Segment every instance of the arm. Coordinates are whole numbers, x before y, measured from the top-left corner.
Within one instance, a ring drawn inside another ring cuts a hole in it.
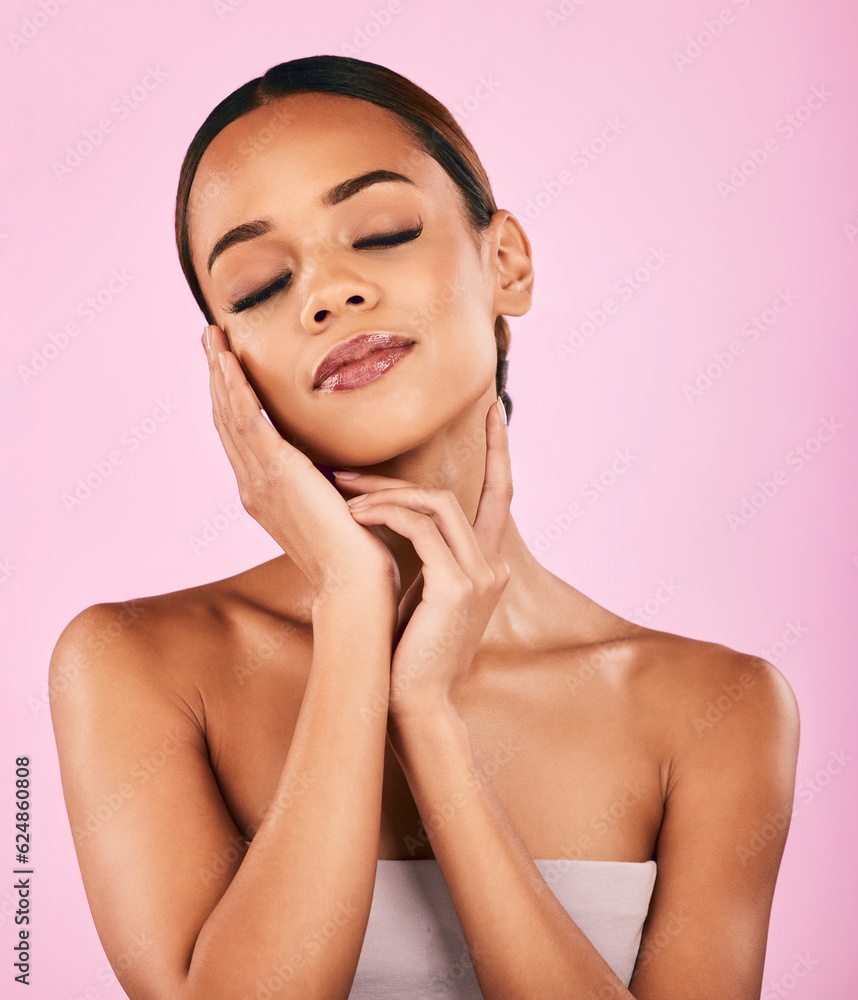
[[[486,1000],[523,1000],[583,997],[596,988],[600,997],[629,997],[628,991],[551,892],[490,785],[477,774],[466,728],[455,710],[462,682],[511,573],[500,553],[512,491],[506,427],[497,407],[491,406],[486,419],[486,470],[478,510],[472,527],[452,493],[376,476],[363,476],[349,483],[354,489],[374,491],[350,507],[361,524],[384,524],[411,540],[423,564],[421,597],[396,647],[391,670],[389,736],[426,827],[460,921],[481,990]]]
[[[687,731],[672,768],[664,819],[658,842],[658,877],[633,977],[627,990],[547,887],[487,781],[481,780],[474,768],[466,728],[449,706],[428,707],[395,729],[394,744],[454,902],[482,991],[487,1000],[519,998],[636,998],[640,1000],[753,1000],[760,995],[771,905],[791,815],[799,731],[798,712],[791,689],[780,673],[766,661],[731,653],[709,673],[709,691],[680,722]],[[726,683],[730,705],[713,723],[705,704],[724,696]]]
[[[721,649],[717,662],[711,664],[709,687],[687,702],[677,719],[676,752],[671,763],[664,815],[657,846],[658,875],[630,989],[637,1000],[660,1000],[667,995],[676,1000],[758,1000],[761,988],[772,899],[792,813],[799,734],[799,716],[794,694],[782,674],[767,661]]]
[[[280,982],[280,996],[335,1000],[349,993],[368,917],[377,857],[391,647],[396,615],[395,562],[384,543],[352,520],[341,496],[304,454],[285,441],[266,418],[221,328],[212,325],[203,337],[209,366],[214,421],[236,476],[243,504],[303,573],[313,593],[314,650],[301,707],[274,799],[248,850],[227,809],[211,767],[205,729],[205,706],[184,664],[171,665],[177,645],[188,656],[187,645],[144,626],[123,630],[111,606],[96,606],[79,615],[60,637],[51,662],[52,709],[65,795],[84,881],[96,926],[115,971],[132,1000],[230,1000],[255,994],[270,981]],[[207,619],[185,623],[205,636]],[[216,658],[223,652],[211,642],[202,657]]]
[[[454,903],[483,996],[488,1000],[583,1000],[591,998],[628,998],[632,996],[563,907],[544,880],[487,779],[475,767],[465,725],[450,707],[439,704],[391,730],[391,741],[407,779]]]
[[[423,563],[423,596],[395,650],[392,667],[389,734],[442,869],[486,1000],[602,998],[747,1000],[759,994],[772,894],[786,835],[785,821],[768,849],[750,858],[740,857],[740,847],[774,815],[790,815],[798,740],[798,714],[789,684],[770,664],[716,647],[709,650],[695,692],[686,696],[671,731],[671,781],[658,848],[659,873],[634,976],[627,990],[548,888],[490,785],[476,774],[466,729],[455,709],[458,687],[509,574],[499,555],[510,484],[500,425],[487,425],[486,478],[473,530],[446,491],[415,489],[412,484],[366,475],[353,485],[374,491],[351,508],[364,525],[383,523],[412,541]],[[707,699],[723,696],[722,682],[742,692],[705,741],[693,725],[696,715],[705,716]],[[688,688],[684,661],[674,673],[675,686]],[[660,693],[664,704],[678,704],[670,686]],[[757,665],[754,684],[741,683],[751,664]]]
[[[248,849],[227,811],[211,769],[203,726],[168,674],[169,645],[128,629],[106,646],[101,636],[115,636],[113,606],[95,606],[80,614],[62,634],[51,662],[52,711],[67,805],[88,900],[106,953],[131,1000],[227,1000],[256,995],[259,985],[274,977],[284,982],[278,997],[344,998],[351,986],[369,913],[377,858],[393,610],[369,614],[375,592],[364,585],[358,598],[348,586],[313,606],[315,640],[312,665],[296,727],[275,796]]]

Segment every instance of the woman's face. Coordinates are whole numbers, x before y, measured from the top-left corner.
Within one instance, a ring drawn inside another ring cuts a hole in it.
[[[497,212],[485,234],[476,234],[467,221],[461,193],[442,167],[402,131],[394,114],[370,103],[336,95],[309,93],[284,97],[235,120],[213,140],[200,162],[190,195],[188,224],[192,259],[205,298],[276,428],[316,462],[328,465],[372,465],[407,452],[478,404],[482,416],[495,395],[496,346],[494,337],[498,276],[492,246],[503,213]],[[365,333],[388,333],[414,342],[397,363],[374,381],[347,390],[327,391],[314,385],[317,367],[332,348]],[[408,180],[384,179],[330,195],[340,184],[375,171],[395,172]],[[210,259],[225,233],[250,224],[235,240]],[[388,245],[371,244],[377,236],[388,237]]]

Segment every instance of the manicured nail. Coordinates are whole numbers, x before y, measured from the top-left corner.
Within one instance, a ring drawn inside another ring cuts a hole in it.
[[[501,396],[497,396],[497,405],[503,418],[505,424],[507,424],[507,416],[505,407]]]
[[[226,359],[225,352],[219,352],[218,358],[222,372],[225,373],[226,367]]]
[[[363,494],[353,498],[348,501],[348,504],[353,507],[363,500],[367,498],[368,494]]]
[[[210,327],[207,325],[204,329],[203,338],[204,346],[208,354],[211,349],[211,336]]]
[[[337,478],[347,480],[359,478],[361,474],[355,472],[342,470],[334,470],[333,475]]]

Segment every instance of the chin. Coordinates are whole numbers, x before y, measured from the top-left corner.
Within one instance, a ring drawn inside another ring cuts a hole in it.
[[[427,426],[423,433],[415,432],[422,422],[400,411],[395,421],[379,412],[377,419],[357,419],[347,422],[341,418],[331,422],[331,427],[326,427],[322,421],[315,421],[313,436],[292,429],[277,414],[269,415],[274,427],[286,441],[306,455],[315,465],[332,468],[373,466],[389,461],[419,445],[437,431],[437,426]]]
[[[473,409],[494,389],[494,368],[481,379],[463,378],[461,371],[450,372],[441,380],[421,380],[419,386],[409,379],[385,392],[357,390],[327,394],[309,406],[303,404],[285,409],[293,414],[293,420],[288,422],[275,406],[267,410],[274,426],[285,440],[303,452],[317,466],[357,468],[380,465],[407,454],[462,418],[474,417]]]
[[[431,432],[418,441],[414,440],[413,435],[406,437],[399,435],[393,438],[385,434],[374,436],[372,440],[350,441],[341,433],[336,441],[327,448],[320,443],[303,447],[303,451],[316,465],[334,468],[360,468],[380,465],[403,455],[417,446],[431,436]]]

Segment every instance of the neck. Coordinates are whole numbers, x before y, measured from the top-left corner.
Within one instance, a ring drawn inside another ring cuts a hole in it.
[[[474,525],[485,475],[486,443],[485,421],[492,399],[488,394],[427,440],[409,451],[379,464],[361,467],[361,471],[407,481],[428,489],[447,489],[453,492],[469,524]],[[538,592],[555,578],[537,562],[525,543],[510,514],[507,520],[501,548],[502,556],[511,568],[511,577],[484,635],[484,644],[501,643],[526,633],[528,624],[539,607]],[[381,525],[372,528],[390,548],[398,565],[403,596],[419,573],[423,565],[410,540]]]

